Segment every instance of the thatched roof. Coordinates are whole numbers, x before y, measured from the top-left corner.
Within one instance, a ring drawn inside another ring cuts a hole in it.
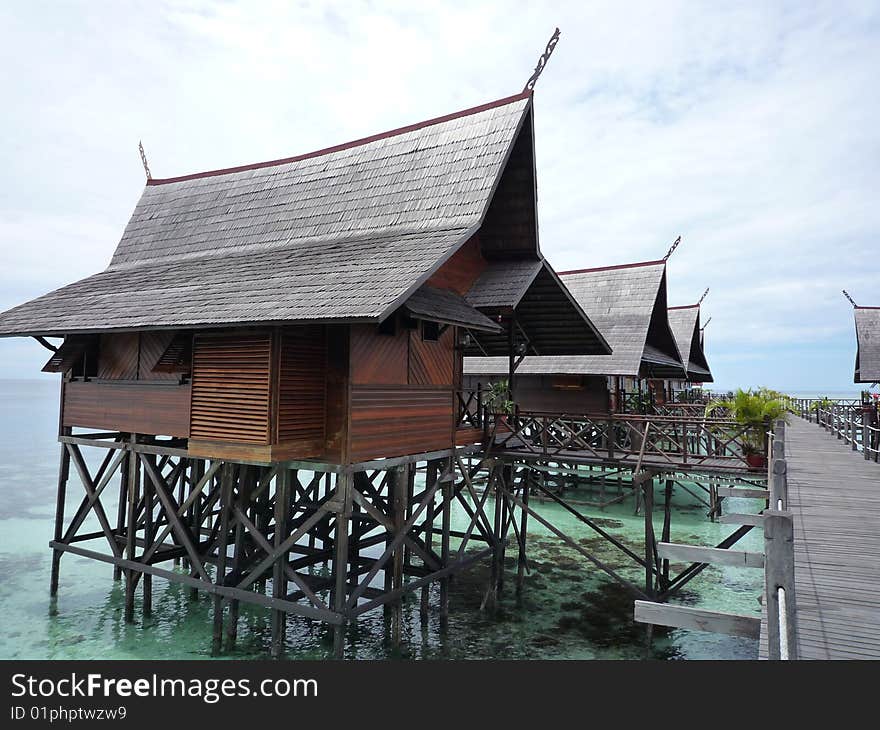
[[[857,343],[854,382],[861,383],[869,383],[880,382],[880,307],[861,307],[857,306],[854,310]]]
[[[665,260],[564,272],[559,276],[586,315],[604,337],[613,352],[609,355],[555,356],[525,357],[517,370],[517,374],[565,375],[614,375],[638,377],[684,377],[684,368],[667,317],[666,278]],[[507,359],[487,357],[471,357],[465,359],[465,373],[496,375],[508,372]]]
[[[668,317],[670,326],[675,337],[677,346],[687,370],[687,380],[693,382],[713,382],[713,380],[703,348],[700,326],[700,304],[672,307],[668,308]]]

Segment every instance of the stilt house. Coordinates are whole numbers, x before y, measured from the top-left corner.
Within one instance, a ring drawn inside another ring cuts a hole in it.
[[[605,355],[609,347],[541,255],[538,240],[532,98],[529,92],[306,155],[164,179],[149,179],[107,269],[0,314],[0,336],[32,336],[54,350],[43,371],[62,373],[61,427],[120,432],[147,439],[162,435],[194,457],[265,463],[301,458],[345,465],[383,457],[434,452],[474,439],[473,429],[457,429],[464,352],[509,357],[515,351],[565,355]],[[47,338],[64,338],[56,347]]]
[[[589,318],[597,327],[613,350],[611,355],[556,356],[538,347],[538,356],[526,355],[515,370],[515,399],[523,410],[575,413],[602,412],[622,407],[623,393],[641,389],[643,382],[653,379],[683,378],[685,370],[668,320],[666,262],[662,260],[563,272],[559,275]],[[506,376],[507,362],[497,357],[469,357],[464,360],[468,388]]]
[[[702,332],[700,325],[700,304],[670,307],[668,311],[669,322],[684,366],[686,370],[686,377],[681,379],[672,379],[668,381],[668,386],[672,389],[679,390],[684,389],[693,384],[710,383],[714,381],[705,355]]]
[[[873,383],[880,382],[880,307],[873,307],[855,306],[854,311],[857,345],[857,350],[855,362],[854,383]]]

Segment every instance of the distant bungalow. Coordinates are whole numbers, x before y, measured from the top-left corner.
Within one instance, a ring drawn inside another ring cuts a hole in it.
[[[854,383],[875,383],[880,382],[880,307],[873,307],[855,306],[854,313],[857,343],[857,350],[855,362]]]
[[[600,331],[612,349],[611,355],[553,356],[538,349],[539,356],[525,356],[515,371],[515,399],[523,410],[566,412],[604,412],[620,408],[625,393],[641,390],[643,384],[663,390],[662,380],[685,380],[687,375],[668,317],[666,261],[660,260],[563,272],[559,275],[588,318]],[[495,357],[465,357],[465,386],[472,388],[508,375],[507,359]],[[707,369],[704,359],[695,362],[695,366]]]
[[[685,389],[692,384],[711,383],[713,379],[704,351],[702,330],[700,324],[700,304],[671,307],[668,310],[668,319],[676,341],[677,346],[687,373],[686,379],[669,380],[667,385],[672,391]]]

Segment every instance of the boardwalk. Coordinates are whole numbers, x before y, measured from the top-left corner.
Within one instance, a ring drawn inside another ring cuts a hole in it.
[[[864,460],[861,454],[815,425],[794,417],[786,430],[790,509],[794,515],[795,582],[799,654],[802,659],[857,659],[880,658],[880,552],[880,465]],[[761,656],[766,654],[763,622]]]

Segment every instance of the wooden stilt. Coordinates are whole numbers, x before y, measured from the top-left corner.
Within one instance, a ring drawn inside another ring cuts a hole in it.
[[[218,551],[216,569],[215,583],[220,586],[225,586],[228,545],[229,521],[232,502],[234,470],[234,464],[227,463],[223,465],[221,473],[221,489],[219,511]],[[213,632],[212,653],[216,655],[220,652],[222,642],[224,597],[215,593],[213,603]]]
[[[150,479],[144,479],[143,484],[144,516],[144,545],[147,550],[152,544],[154,536],[153,522],[154,494],[155,488]],[[145,617],[150,615],[152,611],[152,575],[145,573],[141,576],[142,588],[142,613]],[[150,459],[154,469],[156,466],[156,457],[149,455],[145,457]]]
[[[279,549],[287,535],[287,527],[289,485],[290,475],[289,470],[285,468],[280,468],[276,477],[274,515],[274,547]],[[272,657],[279,658],[284,652],[284,637],[286,630],[286,614],[280,609],[272,610],[271,638],[272,644],[271,651]],[[283,566],[287,559],[286,555],[276,558],[273,568],[272,589],[273,597],[277,599],[286,596],[286,581]]]
[[[665,483],[664,502],[664,521],[662,531],[662,542],[669,542],[671,534],[671,503],[673,491],[673,479],[667,478]],[[669,583],[669,560],[664,558],[662,562],[661,583],[661,590],[666,590]]]
[[[117,508],[116,534],[120,536],[125,534],[125,527],[127,507],[129,476],[128,461],[129,455],[124,455],[120,470],[120,490]],[[120,581],[122,574],[122,570],[118,565],[114,565],[113,572],[113,580]]]
[[[139,481],[140,469],[139,456],[135,451],[130,451],[126,458],[129,471],[127,513],[126,552],[126,559],[134,562],[135,556],[137,525],[137,510],[139,499]],[[127,568],[126,573],[124,619],[128,624],[134,621],[134,596],[137,574],[132,568]],[[137,439],[136,434],[132,434],[130,443],[135,444]]]
[[[432,498],[426,509],[424,540],[425,545],[429,555],[432,551],[433,539],[433,527],[435,516],[435,502]],[[435,460],[427,462],[426,471],[426,489],[432,487],[437,482],[439,467],[439,462]],[[420,614],[423,619],[428,617],[430,585],[426,585],[421,589]],[[427,571],[429,566],[426,560],[423,565]]]
[[[531,488],[531,482],[534,472],[530,469],[523,479],[522,493],[521,497],[522,501],[526,508],[521,510],[520,525],[520,541],[517,568],[517,574],[516,589],[517,595],[521,595],[524,582],[526,564],[527,560],[526,550],[527,542],[527,535],[528,507]]]
[[[451,507],[453,496],[453,484],[451,478],[451,459],[446,462],[446,476],[448,480],[441,485],[442,495],[441,520],[441,564],[444,569],[449,565],[450,551]],[[444,575],[440,581],[440,609],[441,627],[445,628],[449,612],[449,575]]]
[[[348,552],[349,524],[352,505],[352,477],[350,473],[343,472],[337,475],[337,487],[339,506],[335,521],[334,591],[331,599],[333,610],[339,614],[344,614],[347,600],[347,572],[346,568]],[[344,655],[345,624],[341,623],[334,628],[334,644],[333,653],[335,659],[342,659]]]
[[[58,542],[63,538],[66,492],[66,488],[69,475],[70,455],[66,445],[62,443],[58,477],[56,499],[56,512],[55,517],[54,540]],[[50,596],[57,596],[62,551],[53,549],[50,582]]]

